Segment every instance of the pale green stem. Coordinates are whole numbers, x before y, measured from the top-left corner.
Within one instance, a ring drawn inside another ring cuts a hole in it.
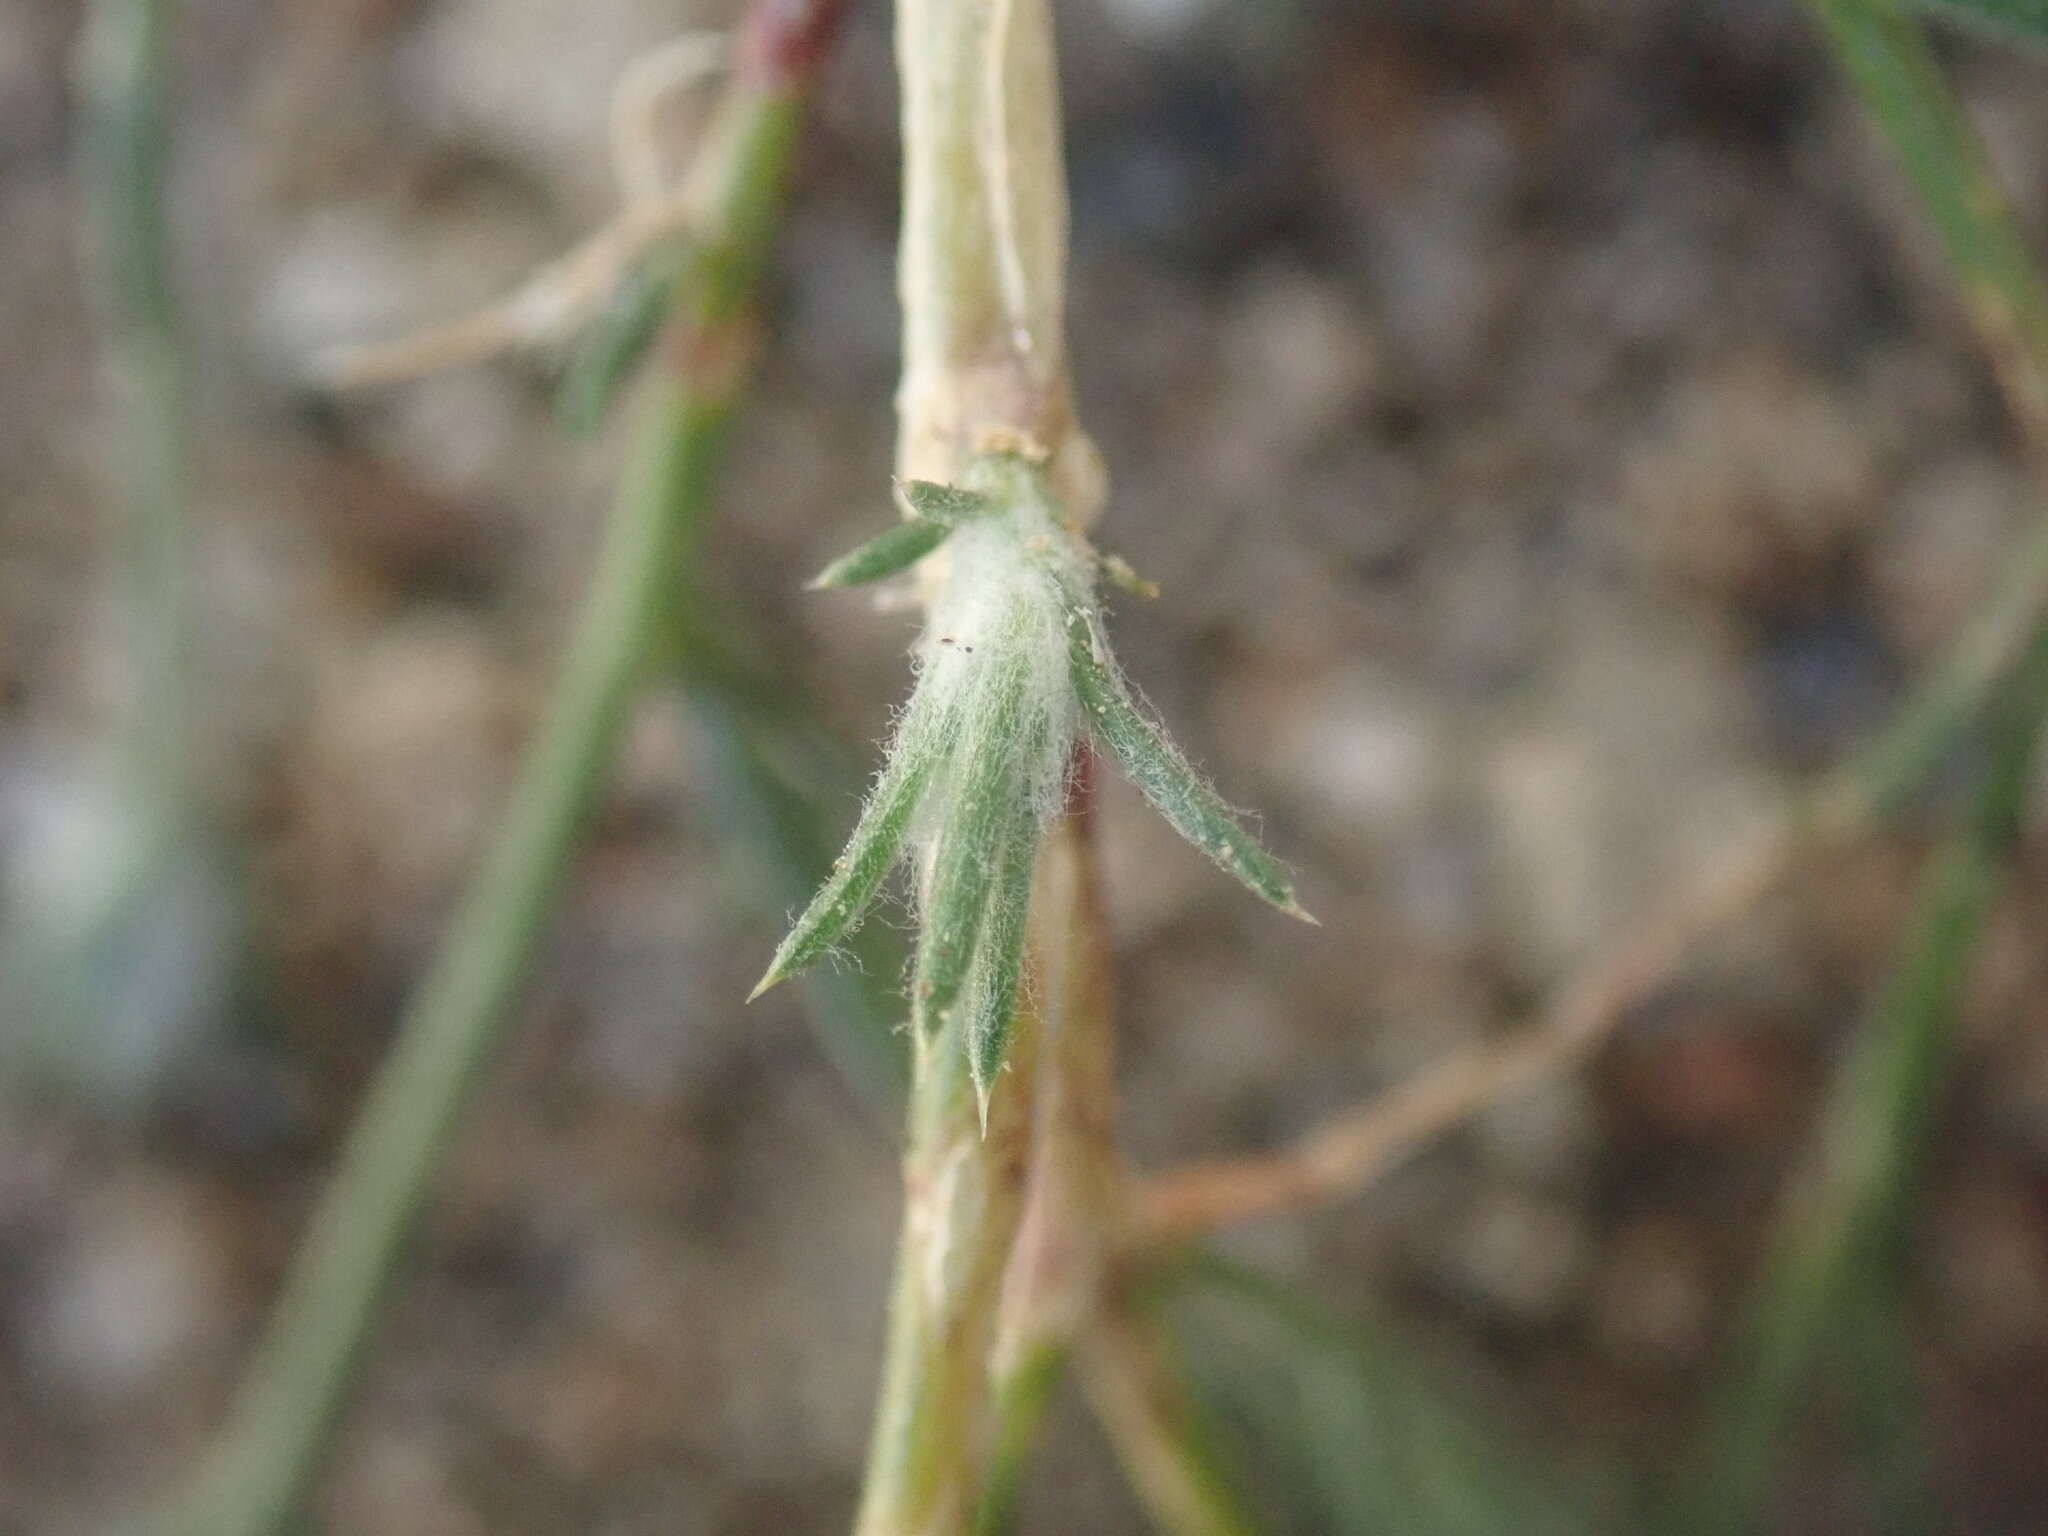
[[[653,622],[660,613],[686,528],[702,507],[725,407],[685,398],[671,385],[649,402],[639,465],[626,483],[555,698],[496,835],[429,977],[399,1026],[397,1041],[364,1100],[214,1453],[170,1528],[184,1536],[265,1536],[283,1529],[320,1458],[387,1289],[472,1086],[499,1039],[591,804],[603,783]]]
[[[714,462],[750,357],[747,311],[789,162],[802,78],[823,39],[807,30],[781,50],[782,28],[798,29],[787,4],[759,9],[748,56],[708,137],[693,184],[701,213],[697,253],[679,285],[666,362],[645,399],[632,464],[623,479],[558,685],[486,857],[357,1117],[212,1456],[169,1524],[176,1536],[272,1536],[287,1526],[321,1457],[460,1112],[499,1040],[585,822],[613,757],[633,691],[672,602],[682,556],[709,499]]]
[[[1067,203],[1050,8],[1046,0],[898,0],[897,45],[902,84],[905,193],[899,284],[904,314],[904,369],[899,405],[902,431],[898,469],[903,478],[955,483],[986,430],[1020,433],[1054,450],[1070,426],[1064,331]]]
[[[2048,285],[1994,171],[1982,140],[1946,82],[1920,28],[1893,0],[1808,0],[1841,67],[1880,130],[1946,252],[1964,303],[1998,374],[2015,417],[2037,454],[2048,455]]]
[[[899,280],[905,316],[898,469],[900,478],[958,485],[990,438],[1059,455],[1071,438],[1063,332],[1066,202],[1048,0],[899,0],[896,31],[903,103],[905,197]],[[901,1231],[888,1342],[857,1529],[859,1536],[958,1536],[976,1516],[996,1434],[989,1357],[1003,1277],[1021,1211],[1036,1061],[1035,1030],[1021,1019],[984,1134],[958,1021],[915,1043]],[[925,563],[933,580],[943,550]]]
[[[107,360],[119,402],[117,436],[107,460],[118,467],[123,489],[120,549],[133,690],[121,753],[126,788],[160,817],[183,815],[190,790],[186,716],[189,705],[190,616],[185,489],[187,470],[182,371],[165,204],[165,181],[171,138],[168,45],[171,17],[169,0],[101,0],[88,11],[78,57],[80,124],[78,168],[108,332]]]
[[[959,1014],[941,1032],[915,1038],[909,1144],[905,1159],[905,1205],[892,1298],[889,1338],[857,1530],[859,1536],[955,1536],[968,1529],[983,1498],[984,1479],[995,1436],[988,1367],[996,1306],[1021,1207],[1027,1151],[1031,1029],[1020,1027],[1011,1062],[1015,1090],[996,1095],[984,1136],[969,1073]]]

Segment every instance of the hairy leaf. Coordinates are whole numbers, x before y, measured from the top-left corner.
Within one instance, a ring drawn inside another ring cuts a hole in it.
[[[1285,870],[1241,824],[1217,794],[1184,759],[1162,730],[1140,711],[1114,667],[1103,658],[1095,625],[1078,607],[1070,612],[1067,624],[1070,669],[1074,687],[1092,732],[1116,759],[1129,778],[1174,829],[1252,891],[1287,914],[1314,921],[1299,905]]]
[[[985,1129],[987,1122],[989,1097],[1007,1051],[1022,976],[1028,912],[1039,839],[1036,818],[1028,804],[1001,855],[989,896],[965,1032],[970,1069]]]
[[[1027,656],[1019,650],[992,647],[985,665],[994,674],[977,682],[977,696],[963,728],[949,783],[921,922],[912,993],[914,1023],[929,1034],[944,1027],[971,972],[999,864],[1012,839],[1028,836],[1033,813],[1026,795],[1018,746],[1029,681]]]
[[[792,928],[750,998],[814,963],[858,923],[902,851],[920,803],[944,757],[953,723],[922,688],[916,694],[892,742],[876,787],[831,875]]]

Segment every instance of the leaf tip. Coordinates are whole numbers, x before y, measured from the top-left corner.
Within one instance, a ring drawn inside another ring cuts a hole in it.
[[[1286,900],[1275,904],[1278,910],[1285,915],[1296,919],[1316,928],[1320,928],[1324,926],[1321,920],[1302,906],[1290,893]]]

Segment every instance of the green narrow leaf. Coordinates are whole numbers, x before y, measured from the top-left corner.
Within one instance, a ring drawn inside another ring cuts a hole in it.
[[[836,845],[830,840],[821,807],[836,801],[835,791],[854,783],[854,772],[803,710],[803,701],[774,696],[752,679],[733,685],[693,676],[686,690],[704,753],[705,789],[720,831],[721,851],[734,861],[741,889],[779,917],[810,900],[829,873]],[[804,1017],[826,1055],[886,1124],[899,1120],[909,1071],[897,987],[903,965],[901,937],[889,924],[867,924],[842,938],[851,963],[814,969],[808,978]],[[830,764],[814,780],[800,770],[808,756]]]
[[[1961,300],[1999,368],[2002,381],[2026,431],[2039,430],[2048,405],[2048,289],[2032,245],[1995,174],[1988,151],[1962,103],[1948,85],[1921,26],[1890,0],[1809,0],[1837,62],[1878,127],[1945,250]],[[1976,8],[1988,13],[1992,7],[1986,0]]]
[[[1386,1332],[1361,1319],[1332,1317],[1316,1301],[1243,1266],[1206,1255],[1175,1275],[1163,1299],[1233,1480],[1256,1500],[1251,1511],[1269,1536],[1591,1536],[1618,1529],[1614,1476],[1589,1457],[1562,1462],[1553,1448],[1526,1445],[1426,1376]]]
[[[997,1384],[995,1392],[995,1424],[988,1471],[974,1523],[972,1536],[1006,1536],[1016,1527],[1020,1492],[1031,1453],[1040,1438],[1046,1413],[1069,1362],[1069,1347],[1063,1343],[1045,1343],[1034,1349]]]
[[[1920,1417],[1907,1322],[1897,1274],[1885,1274],[1860,1285],[1845,1308],[1841,1355],[1860,1442],[1860,1465],[1868,1488],[1879,1536],[1934,1536],[1944,1528],[1932,1490],[1930,1449]]]
[[[2034,39],[2048,40],[2048,0],[1912,0],[1916,7],[1934,14],[1987,26],[1993,29]]]
[[[791,929],[749,1000],[816,961],[858,923],[901,853],[916,812],[945,754],[953,722],[932,701],[928,690],[919,687],[893,740],[876,787],[831,875]]]
[[[808,584],[812,590],[850,587],[873,583],[895,575],[926,557],[952,533],[954,524],[920,517],[899,523],[830,564]]]
[[[985,1131],[990,1095],[1006,1054],[1022,976],[1028,913],[1039,840],[1037,819],[1027,803],[1003,850],[990,891],[965,1033],[971,1074]]]
[[[996,507],[993,499],[981,493],[960,487],[912,479],[901,484],[902,496],[917,517],[951,527],[987,514]]]
[[[1314,921],[1299,905],[1284,868],[1265,851],[1218,796],[1187,763],[1161,729],[1142,714],[1113,668],[1104,660],[1095,626],[1078,606],[1069,611],[1067,628],[1071,678],[1094,735],[1115,757],[1128,777],[1175,830],[1257,895],[1289,915]]]
[[[652,346],[668,307],[680,264],[673,254],[652,257],[633,270],[588,326],[570,356],[556,391],[556,411],[565,425],[575,432],[592,432]]]
[[[1001,854],[1033,815],[1024,791],[1018,743],[1028,686],[1028,657],[1019,649],[991,644],[985,665],[993,674],[972,684],[980,695],[970,709],[946,797],[920,929],[912,992],[914,1024],[930,1038],[942,1030],[972,971]]]
[[[1938,1091],[1949,1059],[1951,1022],[2034,777],[2048,701],[2048,628],[2043,628],[2001,695],[1990,722],[1990,762],[1967,824],[1929,870],[1900,963],[1831,1083],[1811,1152],[1779,1215],[1775,1239],[1699,1471],[1678,1495],[1684,1528],[1714,1535],[1750,1531],[1767,1496],[1819,1349],[1833,1339],[1858,1287],[1874,1284],[1896,1265],[1900,1234],[1932,1136]]]

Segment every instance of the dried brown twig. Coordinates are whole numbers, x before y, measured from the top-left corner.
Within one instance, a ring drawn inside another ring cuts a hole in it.
[[[660,133],[660,111],[675,95],[702,85],[725,67],[729,49],[723,35],[693,32],[633,63],[614,91],[610,128],[614,169],[622,200],[619,214],[561,257],[543,266],[506,298],[468,315],[385,341],[337,345],[315,357],[311,373],[326,388],[349,389],[388,385],[487,360],[510,351],[559,344],[589,320],[665,242],[691,233],[706,204],[700,188],[672,177]]]
[[[2041,528],[2017,549],[1998,587],[1881,737],[1656,906],[1650,916],[1585,969],[1534,1028],[1513,1038],[1474,1045],[1358,1107],[1340,1114],[1279,1151],[1247,1158],[1199,1163],[1155,1176],[1138,1196],[1140,1226],[1156,1240],[1171,1241],[1253,1216],[1323,1202],[1355,1193],[1414,1150],[1506,1096],[1534,1085],[1590,1056],[1623,1025],[1632,1011],[1667,983],[1701,941],[1744,913],[1820,852],[1853,840],[1909,798],[1941,762],[2048,613],[2048,528]]]
[[[1879,739],[1669,899],[1582,973],[1532,1032],[1469,1048],[1362,1106],[1337,1116],[1280,1151],[1238,1160],[1201,1163],[1154,1177],[1140,1198],[1140,1222],[1158,1240],[1178,1239],[1237,1220],[1354,1194],[1412,1151],[1500,1099],[1570,1068],[1593,1053],[1677,971],[1698,943],[1781,885],[1814,854],[1863,834],[1917,790],[1981,713],[1988,696],[2048,618],[2048,526],[2032,531],[2013,553],[2001,582]],[[2034,465],[2048,464],[2048,290],[1977,135],[1942,83],[1931,56],[1903,18],[1821,0],[1817,13],[1946,248],[1966,312]]]

